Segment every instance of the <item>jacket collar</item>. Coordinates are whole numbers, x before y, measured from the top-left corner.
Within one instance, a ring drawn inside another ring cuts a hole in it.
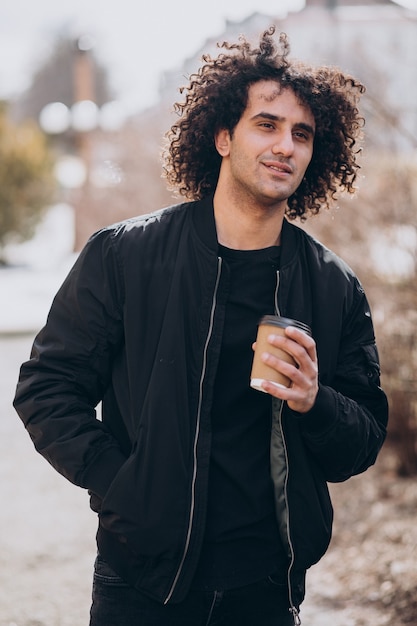
[[[211,195],[193,203],[193,223],[198,236],[205,246],[217,254],[218,248],[218,243],[217,234],[214,216],[213,195]],[[299,229],[285,218],[283,222],[281,240],[281,267],[288,265],[293,261],[298,249],[299,240],[298,233]]]
[[[213,195],[211,195],[193,203],[193,214],[192,216],[194,228],[199,238],[204,244],[208,248],[217,255],[218,249],[218,243],[217,234],[214,216]]]
[[[281,237],[281,259],[280,264],[282,268],[292,263],[298,251],[299,241],[299,229],[295,225],[284,218],[283,223]]]

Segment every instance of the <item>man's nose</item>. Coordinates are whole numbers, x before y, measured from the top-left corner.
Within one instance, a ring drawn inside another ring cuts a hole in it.
[[[293,137],[291,132],[282,132],[276,140],[272,148],[273,154],[281,154],[284,156],[288,156],[292,154],[294,149],[294,144]]]

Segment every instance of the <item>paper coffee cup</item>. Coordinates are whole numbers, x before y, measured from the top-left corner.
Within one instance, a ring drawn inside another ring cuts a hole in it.
[[[267,352],[288,363],[296,365],[293,357],[288,353],[270,344],[267,339],[270,334],[285,335],[285,329],[289,326],[294,326],[311,336],[311,329],[305,324],[296,320],[291,319],[278,316],[269,315],[263,317],[259,323],[251,374],[250,385],[251,387],[260,391],[265,391],[261,386],[263,381],[268,381],[282,388],[286,388],[290,386],[291,380],[276,370],[270,367],[261,360],[262,353]]]

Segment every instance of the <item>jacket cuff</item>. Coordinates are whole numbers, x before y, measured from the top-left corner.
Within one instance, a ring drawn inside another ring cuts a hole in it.
[[[306,413],[302,413],[292,412],[297,418],[301,427],[304,432],[309,433],[313,435],[317,435],[326,431],[331,428],[334,422],[337,410],[336,399],[334,390],[329,387],[323,386],[319,386],[319,388],[315,403],[311,410]]]
[[[85,486],[90,491],[102,498],[105,496],[116,475],[127,460],[118,448],[110,447],[105,450],[95,461],[86,473],[84,477]]]

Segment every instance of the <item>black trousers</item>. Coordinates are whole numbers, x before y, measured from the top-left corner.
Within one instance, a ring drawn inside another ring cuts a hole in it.
[[[269,578],[237,589],[209,591],[192,590],[182,603],[163,605],[147,597],[128,585],[114,573],[105,561],[98,557],[95,566],[90,626],[294,626],[294,621],[289,609],[287,587]]]

